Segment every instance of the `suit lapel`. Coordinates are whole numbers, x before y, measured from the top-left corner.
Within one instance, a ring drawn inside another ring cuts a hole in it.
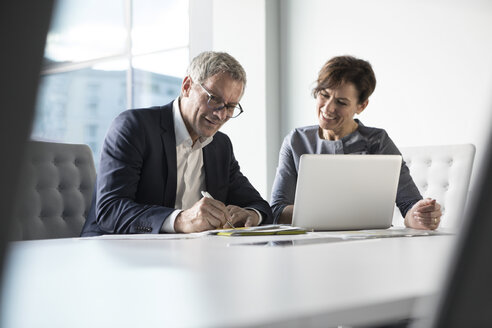
[[[217,171],[216,160],[215,155],[216,157],[215,146],[213,142],[203,148],[203,156],[205,175],[205,179],[206,189],[212,196],[217,195],[218,190],[217,189],[217,178],[218,180]]]
[[[177,176],[177,166],[176,143],[172,107],[172,101],[171,103],[163,107],[161,118],[161,123],[162,131],[161,138],[163,146],[163,170],[167,172],[167,181],[164,181],[164,205],[170,207],[174,207],[176,198]]]

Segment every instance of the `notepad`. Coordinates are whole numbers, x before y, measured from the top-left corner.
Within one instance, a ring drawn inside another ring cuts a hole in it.
[[[285,225],[262,225],[264,226],[247,227],[243,227],[231,229],[227,229],[215,230],[209,231],[209,234],[220,236],[247,236],[270,235],[285,235],[302,234],[306,233],[306,230],[302,228]]]

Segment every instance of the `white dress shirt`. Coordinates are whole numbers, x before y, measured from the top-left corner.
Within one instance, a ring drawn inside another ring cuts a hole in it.
[[[203,157],[202,148],[210,143],[214,137],[204,138],[200,137],[194,145],[185,125],[179,109],[179,97],[173,103],[173,115],[176,143],[177,167],[177,183],[175,207],[177,209],[164,221],[161,231],[174,233],[174,223],[177,216],[181,211],[192,207],[202,196],[200,191],[205,190],[205,174],[203,164]]]

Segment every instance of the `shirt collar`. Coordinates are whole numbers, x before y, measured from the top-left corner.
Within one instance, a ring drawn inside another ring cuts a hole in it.
[[[180,96],[173,101],[173,117],[175,132],[176,146],[182,145],[181,144],[185,143],[191,147],[192,143],[192,140],[187,129],[182,117],[180,110],[179,104]],[[213,137],[199,137],[198,141],[200,148],[204,147],[210,143],[213,139]]]

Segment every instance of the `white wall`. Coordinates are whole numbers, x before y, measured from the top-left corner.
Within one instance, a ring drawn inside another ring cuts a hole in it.
[[[325,61],[336,55],[350,54],[371,61],[376,74],[377,86],[366,110],[359,117],[365,125],[385,128],[398,146],[464,143],[474,143],[477,147],[476,163],[480,161],[487,147],[486,142],[490,127],[492,102],[492,1],[476,0],[461,1],[457,0],[371,0],[282,0],[281,5],[281,100],[281,131],[282,137],[294,127],[316,123],[314,101],[310,92],[319,70]]]
[[[213,26],[213,49],[229,52],[243,64],[248,75],[248,85],[242,101],[246,112],[236,121],[230,121],[222,130],[230,136],[243,171],[265,198],[269,199],[281,140],[294,127],[317,123],[311,90],[318,72],[325,61],[336,55],[349,54],[369,60],[373,65],[378,83],[369,105],[360,117],[364,124],[385,128],[398,146],[472,143],[477,146],[476,163],[480,162],[487,147],[486,142],[492,118],[492,97],[489,92],[492,88],[492,1],[485,0],[260,0],[206,0],[213,3],[212,17],[206,18]],[[210,15],[205,9],[199,15]]]
[[[278,53],[280,44],[279,37],[279,6],[277,0],[213,0],[213,50],[218,51],[226,51],[236,58],[242,65],[246,71],[248,80],[246,90],[241,102],[244,113],[236,119],[232,119],[220,130],[227,134],[232,139],[235,154],[244,173],[265,199],[269,199],[271,186],[275,173],[275,164],[277,160],[279,139],[280,134],[279,129],[278,111],[279,103],[279,66]]]
[[[190,49],[189,54],[190,60],[203,51],[210,51],[213,46],[213,0],[189,0],[190,29],[189,34],[189,45]]]

